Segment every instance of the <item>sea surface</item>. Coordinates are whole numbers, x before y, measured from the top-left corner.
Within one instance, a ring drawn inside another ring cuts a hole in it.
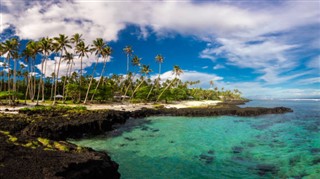
[[[209,117],[150,117],[143,119],[131,119],[124,125],[105,135],[92,138],[70,141],[79,145],[90,147],[99,151],[105,151],[110,154],[111,158],[120,165],[119,170],[121,177],[127,179],[180,178],[215,178],[219,179],[236,178],[252,179],[257,178],[297,178],[316,179],[320,178],[320,101],[314,100],[254,100],[242,106],[253,106],[270,107],[283,106],[292,108],[295,112],[286,114],[266,115],[255,117],[239,117],[231,116]]]

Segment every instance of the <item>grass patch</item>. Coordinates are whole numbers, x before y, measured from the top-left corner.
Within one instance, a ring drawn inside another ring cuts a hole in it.
[[[31,148],[36,147],[36,145],[35,147],[33,142],[27,142],[26,144],[22,144],[23,147],[26,147]]]
[[[60,142],[54,142],[54,144],[53,144],[55,148],[61,151],[69,151],[69,148],[68,147],[64,145],[59,143]]]
[[[9,141],[15,143],[18,139],[18,138],[11,135],[7,135],[9,136]]]
[[[50,145],[50,140],[49,139],[41,138],[40,137],[36,139],[44,146],[46,146]]]
[[[87,109],[87,107],[83,106],[77,106],[73,107],[64,105],[53,106],[49,106],[37,105],[39,106],[31,107],[32,108],[28,107],[22,108],[18,111],[21,113],[30,113],[28,112],[37,113],[43,113],[47,111],[50,112],[48,111],[71,112],[79,112],[86,111]]]
[[[4,134],[5,135],[10,135],[10,132],[8,131],[1,131],[0,129],[0,133]]]
[[[165,106],[162,104],[155,104],[152,106],[156,109],[163,109]]]

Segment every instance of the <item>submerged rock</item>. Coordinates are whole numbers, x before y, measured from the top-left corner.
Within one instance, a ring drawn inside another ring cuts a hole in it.
[[[214,154],[214,150],[210,150],[206,153],[213,155]]]
[[[201,154],[200,156],[199,154],[199,160],[205,162],[207,164],[209,164],[213,162],[214,158],[215,157],[204,154]]]
[[[320,148],[311,148],[310,151],[312,154],[316,154],[320,153]]]
[[[260,176],[263,176],[269,173],[274,174],[276,174],[279,170],[275,165],[267,164],[259,164],[257,165],[256,165],[255,169]]]
[[[232,148],[232,152],[235,153],[241,153],[244,149],[244,148],[239,146],[235,146]]]
[[[137,139],[129,137],[124,137],[125,140],[131,141],[135,141]]]

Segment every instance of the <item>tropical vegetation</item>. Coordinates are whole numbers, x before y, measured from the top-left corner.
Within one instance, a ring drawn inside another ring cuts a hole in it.
[[[155,56],[155,61],[159,66],[157,77],[150,77],[152,70],[149,64],[142,64],[142,60],[133,50],[131,46],[126,46],[123,50],[126,63],[126,75],[120,75],[114,74],[106,76],[107,64],[112,54],[113,50],[102,38],[97,38],[90,45],[85,42],[81,34],[76,34],[69,38],[69,37],[61,33],[59,36],[51,38],[47,37],[42,38],[37,41],[30,40],[23,48],[19,39],[15,38],[8,39],[0,43],[0,70],[0,103],[14,104],[22,100],[26,101],[30,100],[39,104],[39,102],[52,101],[52,105],[56,104],[58,100],[62,102],[71,101],[74,103],[91,103],[117,101],[144,102],[152,102],[180,100],[189,100],[187,99],[200,100],[204,99],[211,100],[222,100],[241,99],[241,92],[236,89],[232,91],[221,88],[220,90],[214,85],[214,81],[210,81],[210,89],[203,89],[195,86],[201,81],[181,81],[179,77],[184,71],[177,65],[173,67],[171,79],[161,79],[161,66],[164,61],[164,57],[159,54]],[[89,58],[89,55],[94,55],[95,59],[91,73],[84,73],[83,64],[83,58]],[[99,62],[104,64],[99,77],[94,76],[97,70],[97,66]],[[54,68],[53,72],[49,71],[47,65],[50,61],[54,63]],[[61,75],[61,64],[67,65],[67,72]],[[80,64],[80,71],[75,68],[76,64]],[[40,64],[36,64],[37,59],[41,59]],[[19,60],[25,62],[18,65]]]

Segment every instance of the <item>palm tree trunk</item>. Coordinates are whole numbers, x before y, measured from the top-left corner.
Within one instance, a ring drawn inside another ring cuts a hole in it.
[[[53,100],[54,99],[52,106],[53,105],[57,104],[56,103],[56,99],[57,89],[58,84],[59,74],[60,66],[63,53],[63,50],[61,50],[61,53],[58,64],[57,73],[55,81],[54,96]]]
[[[39,103],[39,100],[41,88],[41,86],[43,82],[43,74],[44,62],[42,59],[41,66],[41,73],[40,80],[38,86],[37,98],[37,102],[36,105],[40,104]]]
[[[14,60],[14,71],[12,72],[14,72],[13,76],[14,74],[13,81],[13,86],[14,96],[13,94],[12,99],[13,103],[15,103],[16,97],[16,66],[17,60],[16,59],[12,59]]]
[[[70,66],[69,64],[67,70],[63,85],[63,95],[62,93],[63,98],[63,102],[64,104],[66,99],[65,96],[65,87],[68,76]]]
[[[14,63],[14,72],[13,76],[14,74],[13,81],[13,91],[16,92],[16,63],[17,63],[16,59],[13,59]]]
[[[92,84],[94,73],[96,69],[98,63],[98,59],[99,59],[98,57],[94,68],[92,74],[88,88],[86,94],[85,99],[83,103],[86,104],[87,102],[89,92]]]
[[[34,62],[35,64],[35,59],[32,61],[33,65],[32,64],[33,72],[33,76],[34,74],[33,79],[33,92],[32,97],[33,95],[32,100],[33,101],[34,101],[36,90],[36,81],[35,70],[35,66]]]
[[[152,86],[152,87],[149,92],[146,99],[148,100],[150,95],[151,95],[151,93],[153,89],[156,84],[156,80],[155,82]],[[160,81],[160,76],[159,74],[157,83],[161,82]]]
[[[10,90],[10,60],[11,59],[7,58],[8,64],[7,62],[8,76],[8,85],[7,83],[8,87],[8,93]],[[11,98],[9,94],[9,104],[11,104]]]
[[[45,100],[45,94],[44,96],[45,89],[45,85],[43,84],[45,84],[43,81],[42,86],[42,102],[46,101]],[[44,74],[43,72],[45,78],[46,73],[47,59],[47,55],[46,55],[45,59],[44,70]]]
[[[53,78],[51,90],[51,95],[50,100],[53,100],[54,84],[55,84],[56,74],[56,70],[57,62],[55,61],[54,71],[53,74]]]
[[[177,78],[173,79],[169,85],[167,86],[166,87],[160,94],[157,99],[156,102],[158,102],[161,97],[166,90],[171,86],[176,79]]]
[[[25,95],[25,104],[27,104],[27,101],[26,103],[27,99],[27,95],[29,91],[30,83],[30,79],[28,75],[27,77],[27,82],[28,80],[27,85],[27,87]]]
[[[74,63],[72,59],[72,62],[70,66],[68,77],[69,77],[68,80],[72,79],[72,73],[73,63]],[[63,102],[65,103],[66,99],[67,99],[68,95],[69,94],[65,93],[64,100]],[[65,84],[63,85],[65,86]],[[64,88],[65,91],[65,87]],[[68,72],[67,71],[67,73],[68,73]]]
[[[83,66],[82,65],[83,65],[82,60],[83,57],[81,55],[80,62],[81,64],[79,65],[81,65],[80,69],[81,67],[80,72],[80,76],[79,85],[80,83],[79,92],[79,98],[78,100],[80,103],[81,99],[82,85],[82,74],[83,76],[82,70]]]
[[[129,71],[129,54],[127,54],[127,74]]]
[[[135,93],[137,92],[135,91],[139,91],[138,90],[143,83],[144,81],[144,79],[143,79],[136,88],[133,92],[131,96],[131,98],[133,98]]]
[[[105,70],[106,64],[107,62],[105,58],[104,60],[104,64],[103,68],[101,72],[100,78],[95,89],[93,95],[92,93],[91,101],[92,103],[95,94],[99,86],[103,75]]]

